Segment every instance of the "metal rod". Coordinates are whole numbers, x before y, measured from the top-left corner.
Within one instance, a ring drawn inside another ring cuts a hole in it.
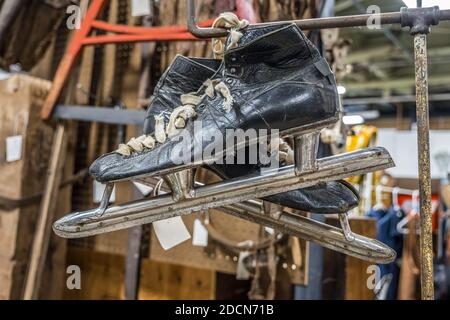
[[[379,263],[389,263],[395,260],[396,255],[395,251],[379,241],[368,238],[357,234],[353,234],[352,241],[348,241],[345,236],[343,230],[320,222],[312,219],[292,214],[284,213],[277,219],[266,215],[260,214],[251,209],[248,205],[241,203],[237,203],[232,206],[223,207],[224,212],[225,212],[250,221],[274,228],[278,231],[310,241],[312,241],[326,248],[333,250],[367,261]],[[242,213],[243,209],[247,211]]]
[[[412,95],[405,95],[403,96],[376,97],[358,98],[354,98],[344,99],[344,106],[352,105],[371,104],[380,104],[391,103],[393,104],[411,102],[416,102],[416,97]],[[435,94],[429,95],[429,101],[450,101],[450,94]],[[394,107],[398,108],[402,105],[394,105]]]
[[[394,187],[390,187],[379,185],[375,185],[377,186],[372,186],[384,192],[391,192],[391,193],[395,191],[398,193],[396,194],[409,195],[414,195],[414,194],[419,191],[414,189],[414,190],[402,188]]]
[[[379,241],[371,239],[361,235],[355,234],[353,239],[350,243],[345,236],[343,230],[305,217],[283,212],[278,219],[262,213],[261,205],[245,202],[247,203],[236,203],[219,208],[222,212],[276,229],[280,232],[284,233],[314,242],[329,249],[337,251],[366,261],[378,263],[389,263],[395,260],[396,255],[395,251]],[[166,219],[172,216],[171,211],[164,214],[156,214],[152,213],[147,216],[147,223],[153,222]],[[109,225],[105,222],[101,229],[96,229],[105,232],[112,231]],[[142,200],[131,205],[137,205],[142,206],[146,201]],[[114,207],[109,210],[114,210]],[[86,226],[89,226],[89,221]],[[181,211],[178,215],[182,214]]]
[[[273,22],[253,24],[259,26],[277,25],[289,23],[294,23],[304,30],[336,28],[353,27],[360,27],[367,26],[368,21],[375,16],[372,14],[365,14],[361,15],[357,15],[334,17],[297,20]],[[195,0],[187,0],[187,16],[188,30],[194,35],[199,38],[223,37],[228,35],[227,31],[223,29],[213,28],[198,28],[196,21],[196,17]],[[401,24],[402,16],[400,12],[389,12],[387,13],[380,13],[377,17],[379,20],[381,25],[394,24]],[[440,10],[440,20],[450,20],[450,10]]]
[[[409,48],[406,48],[396,35],[390,30],[388,29],[382,29],[382,31],[387,39],[401,51],[406,59],[410,62],[414,61],[413,60],[413,56]],[[353,1],[353,4],[357,9],[360,14],[362,14],[366,13],[366,9],[364,5],[359,2]]]
[[[434,300],[433,267],[432,221],[431,202],[431,188],[429,132],[429,115],[428,92],[427,48],[427,34],[414,34],[415,71],[416,91],[416,106],[418,150],[419,181],[420,203],[420,225],[421,229],[420,238],[421,266],[421,294],[423,300]]]
[[[319,159],[317,171],[306,173],[296,176],[293,164],[261,175],[257,174],[243,178],[232,179],[198,188],[195,189],[196,197],[174,202],[170,194],[148,200],[110,207],[106,211],[102,216],[97,215],[98,209],[74,213],[59,219],[54,225],[54,232],[63,237],[82,237],[131,227],[152,222],[158,216],[168,217],[188,214],[195,212],[271,195],[309,186],[322,182],[340,179],[393,167],[394,163],[385,149],[380,147],[374,147],[330,157]]]

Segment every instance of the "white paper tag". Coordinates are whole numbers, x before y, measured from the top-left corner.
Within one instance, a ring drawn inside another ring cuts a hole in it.
[[[153,222],[153,226],[156,236],[160,242],[161,246],[164,250],[168,250],[177,245],[191,238],[191,236],[184,223],[180,216],[175,217],[159,221]]]
[[[8,72],[2,69],[0,69],[0,81],[8,79],[11,77],[11,73]]]
[[[21,159],[22,155],[22,140],[23,140],[21,135],[17,135],[15,136],[11,136],[6,138],[6,161],[9,162],[17,161]]]
[[[104,192],[106,187],[106,185],[94,180],[93,183],[93,202],[96,203],[100,203]],[[111,203],[115,201],[115,187],[114,187],[111,194],[109,201],[109,203]]]
[[[195,246],[206,247],[208,244],[208,232],[206,228],[199,219],[195,219],[193,227],[193,233],[192,244]]]
[[[154,189],[150,186],[146,185],[145,184],[134,181],[132,181],[133,185],[137,188],[142,195],[145,196],[149,195],[153,190]]]
[[[151,0],[132,0],[131,5],[131,13],[133,17],[150,15],[151,13]]]
[[[237,262],[236,279],[239,280],[247,280],[250,278],[250,274],[246,267],[245,268],[244,259],[251,254],[249,253],[251,252],[245,251],[239,253],[238,264]]]

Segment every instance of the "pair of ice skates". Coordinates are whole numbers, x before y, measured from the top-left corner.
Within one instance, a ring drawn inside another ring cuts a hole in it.
[[[55,232],[64,237],[82,237],[126,228],[180,215],[217,207],[226,212],[320,244],[326,247],[367,260],[383,263],[393,261],[396,252],[379,242],[351,233],[346,214],[359,203],[359,195],[349,184],[339,179],[391,167],[394,163],[384,148],[373,148],[316,160],[319,132],[338,120],[340,109],[335,79],[327,63],[295,24],[255,27],[228,15],[217,21],[231,30],[224,46],[217,42],[214,49],[223,53],[223,60],[189,58],[177,56],[156,87],[144,126],[145,134],[119,146],[118,150],[102,156],[91,165],[90,172],[93,177],[107,186],[99,208],[69,215],[54,223]],[[172,193],[118,206],[108,207],[109,199],[115,181],[136,180],[155,186],[160,176]],[[273,132],[294,141],[293,165],[285,165],[290,152],[287,146],[277,154],[283,162],[280,168],[271,169],[260,162],[248,164],[252,146],[269,141],[273,144],[278,141]],[[280,207],[288,207],[307,212],[340,214],[342,230],[285,211]],[[207,185],[195,182],[195,169],[201,165],[223,177],[223,182]],[[256,128],[257,134],[236,142],[236,131]],[[228,164],[230,159],[235,161],[240,150],[246,155],[247,164]]]

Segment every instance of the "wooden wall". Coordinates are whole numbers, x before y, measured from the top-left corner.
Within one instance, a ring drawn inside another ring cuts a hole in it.
[[[205,270],[155,262],[145,258],[143,262],[141,276],[141,284],[139,292],[139,299],[215,299],[215,273]],[[72,264],[80,266],[81,272],[81,290],[71,290],[65,289],[63,299],[124,299],[125,256],[105,253],[101,253],[90,250],[75,248],[70,248],[68,252],[67,261],[67,266]]]

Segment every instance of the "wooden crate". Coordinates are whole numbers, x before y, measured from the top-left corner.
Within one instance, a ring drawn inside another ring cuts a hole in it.
[[[41,193],[45,185],[48,161],[53,137],[53,128],[51,124],[42,122],[39,115],[42,102],[51,86],[51,82],[25,75],[14,75],[7,79],[0,81],[0,132],[0,198],[18,200],[35,196]],[[39,199],[31,204],[10,207],[4,205],[0,207],[0,272],[1,276],[0,289],[2,298],[18,297],[17,292],[22,289],[23,281],[23,271],[33,236],[34,226],[39,209]],[[6,137],[22,135],[22,159],[12,162],[6,162]]]
[[[215,295],[215,274],[204,270],[161,263],[144,259],[142,265],[140,286],[138,298],[143,300],[166,299],[214,299]],[[91,250],[69,247],[67,257],[67,265],[79,265],[81,273],[81,289],[70,290],[65,287],[64,294],[64,299],[81,299],[85,300],[94,299],[124,299],[125,261],[124,256],[113,254],[96,252]]]
[[[25,207],[8,210],[0,209],[0,258],[14,260],[23,260],[27,258],[34,230],[34,225],[39,209],[39,204],[34,204]]]
[[[22,283],[25,276],[27,264],[23,261],[21,262],[13,260],[8,259],[0,258],[0,300],[13,299],[20,299],[21,297],[22,285],[17,285]]]

